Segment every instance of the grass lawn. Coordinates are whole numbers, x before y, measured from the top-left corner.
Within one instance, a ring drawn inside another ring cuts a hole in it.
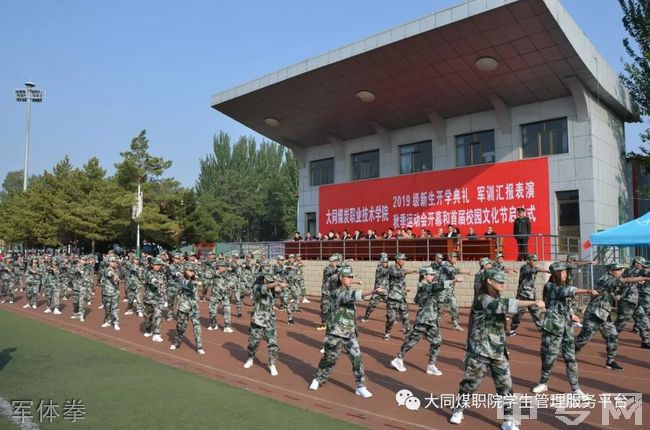
[[[0,311],[0,395],[9,402],[13,400],[32,400],[34,404],[31,413],[38,424],[37,408],[41,399],[61,405],[57,410],[61,415],[52,422],[38,423],[44,429],[189,429],[281,429],[310,427],[316,429],[346,429],[359,428],[350,424],[285,404],[138,356],[8,312]],[[75,423],[63,419],[63,405],[67,399],[79,399],[85,404],[86,419]],[[10,428],[7,420],[0,418],[0,428]]]

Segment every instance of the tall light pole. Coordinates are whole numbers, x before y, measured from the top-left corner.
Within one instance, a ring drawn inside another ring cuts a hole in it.
[[[43,101],[44,91],[37,88],[33,82],[29,81],[25,83],[25,89],[15,89],[16,102],[27,102],[27,114],[25,134],[25,147],[23,181],[23,191],[26,191],[27,187],[28,169],[28,162],[29,150],[31,105],[32,102],[39,103]]]
[[[139,181],[136,196],[136,202],[132,209],[132,219],[137,222],[136,239],[136,254],[139,259],[141,254],[140,249],[140,217],[142,213],[143,209],[143,195],[141,191],[141,185]]]

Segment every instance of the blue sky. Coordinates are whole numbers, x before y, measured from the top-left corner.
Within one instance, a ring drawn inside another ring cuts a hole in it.
[[[29,78],[46,91],[45,103],[33,106],[30,172],[39,174],[69,153],[74,165],[80,165],[92,156],[97,156],[108,171],[142,128],[147,130],[152,153],[174,161],[169,173],[187,186],[192,186],[198,174],[198,160],[211,151],[212,136],[222,129],[234,136],[255,134],[250,130],[210,108],[211,95],[291,64],[454,4],[460,0],[330,0],[326,2],[242,0],[238,2],[201,0],[183,2],[160,0],[90,2],[83,0],[1,0],[0,8],[0,182],[10,170],[22,169],[26,104],[14,102],[13,92]],[[621,23],[621,11],[616,0],[561,0],[565,7],[615,70],[621,71],[622,39],[626,35]],[[628,150],[639,146],[643,125],[627,126]]]

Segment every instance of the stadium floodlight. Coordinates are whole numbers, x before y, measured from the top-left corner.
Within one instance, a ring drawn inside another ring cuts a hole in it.
[[[44,91],[37,88],[33,82],[29,81],[25,83],[25,88],[17,89],[15,91],[16,102],[27,102],[27,114],[25,134],[25,150],[23,176],[23,191],[27,190],[28,165],[29,147],[30,127],[31,105],[32,102],[39,103],[43,101],[44,95]]]

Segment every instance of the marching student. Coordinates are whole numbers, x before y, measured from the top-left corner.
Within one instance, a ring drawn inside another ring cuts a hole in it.
[[[201,327],[200,324],[200,312],[198,304],[198,287],[196,281],[196,273],[197,269],[195,263],[185,263],[183,273],[183,277],[180,282],[177,292],[176,333],[170,349],[174,350],[180,347],[183,335],[187,327],[188,320],[191,320],[195,339],[197,352],[202,355],[206,353],[202,345]]]

